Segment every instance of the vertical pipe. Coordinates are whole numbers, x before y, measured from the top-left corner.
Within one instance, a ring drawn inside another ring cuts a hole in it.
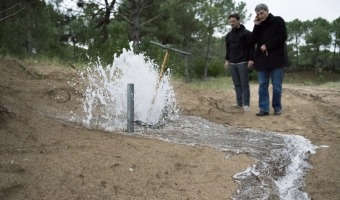
[[[131,83],[127,85],[127,132],[130,133],[134,132],[134,84],[131,84]]]

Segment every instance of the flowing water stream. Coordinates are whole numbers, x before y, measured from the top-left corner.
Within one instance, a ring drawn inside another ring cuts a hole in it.
[[[224,151],[230,154],[247,154],[255,160],[256,164],[241,172],[234,175],[234,179],[238,182],[238,188],[233,199],[257,199],[262,200],[271,199],[296,199],[305,200],[310,199],[307,193],[300,190],[304,184],[304,177],[307,170],[311,167],[307,160],[309,155],[315,153],[317,147],[304,137],[296,135],[287,135],[270,132],[261,132],[249,129],[245,129],[215,124],[197,117],[180,115],[175,98],[175,93],[170,82],[170,70],[165,74],[159,83],[159,67],[151,60],[142,54],[134,54],[132,50],[124,50],[120,56],[115,56],[113,64],[105,67],[101,66],[99,62],[92,65],[82,76],[86,83],[85,96],[83,103],[84,114],[82,123],[87,127],[100,129],[108,131],[120,131],[124,134],[127,124],[127,84],[133,83],[135,88],[134,100],[135,104],[135,119],[142,126],[135,126],[135,132],[131,134],[158,139],[179,144],[211,146],[219,151]],[[159,129],[146,128],[148,127],[158,127]]]

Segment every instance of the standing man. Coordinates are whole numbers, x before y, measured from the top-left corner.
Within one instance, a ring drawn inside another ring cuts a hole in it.
[[[269,94],[268,90],[270,78],[273,86],[272,102],[272,106],[274,110],[274,115],[280,115],[282,111],[281,97],[282,93],[283,71],[283,67],[285,67],[287,63],[287,57],[285,44],[287,37],[286,25],[284,20],[278,16],[273,16],[269,11],[267,5],[263,4],[260,4],[255,7],[256,16],[252,40],[256,47],[254,58],[254,67],[257,71],[258,75],[259,88],[258,92],[259,96],[259,111],[255,116],[265,116],[269,114]]]
[[[235,89],[237,106],[242,108],[243,107],[245,111],[250,111],[250,100],[249,77],[248,68],[252,67],[253,63],[253,59],[254,49],[251,42],[251,32],[244,27],[240,22],[240,18],[239,14],[231,14],[228,19],[232,29],[225,37],[226,47],[225,66],[224,64],[225,69],[231,68],[230,69],[232,79]]]

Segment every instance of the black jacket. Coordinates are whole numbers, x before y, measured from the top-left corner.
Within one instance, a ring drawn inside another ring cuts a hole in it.
[[[260,70],[277,68],[281,68],[287,66],[287,52],[285,43],[287,39],[287,33],[285,21],[279,16],[274,16],[270,13],[265,21],[264,21],[259,25],[254,25],[252,37],[253,42],[256,47],[254,58],[254,67],[256,70]],[[260,48],[264,43],[267,49],[267,52],[262,52]]]
[[[254,51],[254,47],[252,45],[251,40],[252,36],[250,31],[246,29],[243,25],[239,25],[241,26],[238,28],[234,28],[226,35],[225,40],[226,48],[226,52],[225,59],[232,63],[248,62],[249,60],[253,60]]]

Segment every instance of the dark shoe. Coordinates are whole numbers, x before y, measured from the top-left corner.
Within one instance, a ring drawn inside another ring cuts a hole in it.
[[[281,115],[282,111],[280,110],[275,110],[274,113],[274,115]]]
[[[256,116],[265,116],[269,114],[268,112],[262,111],[258,111],[260,112],[256,113]]]

